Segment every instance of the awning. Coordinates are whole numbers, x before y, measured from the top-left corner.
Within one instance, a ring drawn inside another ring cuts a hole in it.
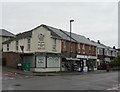
[[[77,58],[66,58],[66,60],[70,60],[79,61],[81,60]]]

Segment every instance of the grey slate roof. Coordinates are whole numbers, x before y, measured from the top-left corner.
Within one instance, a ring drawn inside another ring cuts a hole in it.
[[[13,37],[15,36],[13,33],[9,32],[8,31],[4,29],[0,29],[0,36],[4,36]]]
[[[73,33],[72,34],[72,38],[74,38],[77,42],[87,44],[97,46],[94,44],[88,39],[84,36]],[[70,33],[66,31],[64,31],[66,34],[70,36]]]
[[[46,25],[47,28],[51,30],[55,33],[61,37],[61,39],[70,41],[70,36],[66,34],[60,29],[59,29],[49,26]],[[71,40],[74,42],[76,41],[72,38]]]
[[[20,33],[15,36],[15,37],[8,40],[2,43],[5,44],[12,42],[10,41],[22,39],[27,37],[31,37],[32,33],[32,31],[28,31],[26,32]]]
[[[94,43],[92,44],[94,44],[99,48],[106,48],[106,46],[101,44],[99,44],[96,42],[92,40],[90,41]]]

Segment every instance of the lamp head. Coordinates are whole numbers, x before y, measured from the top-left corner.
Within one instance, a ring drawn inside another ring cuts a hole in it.
[[[70,22],[74,22],[74,20],[70,20]]]

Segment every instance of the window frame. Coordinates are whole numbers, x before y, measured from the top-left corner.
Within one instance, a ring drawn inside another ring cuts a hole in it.
[[[63,42],[63,51],[66,51],[67,49],[67,43],[65,39]]]
[[[31,48],[31,38],[28,38],[27,41],[27,49],[30,50]]]
[[[9,44],[7,44],[7,51],[9,51]]]
[[[80,53],[81,52],[80,43],[78,43],[78,53]]]
[[[55,39],[57,38],[53,39],[53,44],[52,49],[55,50],[56,50],[57,39]]]
[[[18,52],[19,48],[19,41],[17,39],[16,44],[16,49]]]

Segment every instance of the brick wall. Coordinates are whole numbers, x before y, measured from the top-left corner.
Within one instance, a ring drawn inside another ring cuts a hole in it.
[[[20,63],[21,58],[20,55],[16,53],[13,53],[13,52],[4,52],[2,53],[2,63],[5,63],[5,66],[8,66],[8,67],[13,67],[13,68],[16,68],[18,63]],[[6,62],[6,63],[5,62]]]

